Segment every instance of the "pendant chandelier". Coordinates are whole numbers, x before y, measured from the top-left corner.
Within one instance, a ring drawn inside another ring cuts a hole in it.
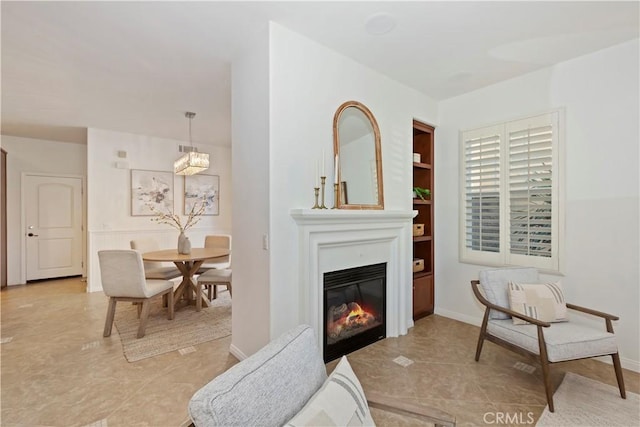
[[[195,147],[193,147],[191,133],[191,121],[196,114],[192,112],[186,112],[185,115],[189,120],[189,141],[190,145],[189,147],[181,146],[182,151],[188,151],[186,154],[174,162],[174,173],[178,175],[193,175],[204,171],[209,168],[209,153],[199,153]]]

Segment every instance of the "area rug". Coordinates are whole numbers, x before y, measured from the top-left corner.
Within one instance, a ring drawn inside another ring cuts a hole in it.
[[[174,320],[167,320],[167,310],[161,306],[161,298],[153,299],[144,338],[136,338],[139,321],[136,308],[133,304],[118,303],[114,322],[121,339],[124,355],[128,362],[132,362],[185,348],[231,335],[231,300],[228,292],[220,292],[217,299],[212,302],[210,307],[204,308],[199,312],[195,312],[195,306],[187,306],[176,310]]]
[[[555,409],[554,413],[549,412],[548,405],[535,426],[546,427],[578,426],[582,427],[597,426],[622,426],[627,427],[640,425],[640,395],[626,391],[627,398],[622,400],[618,388],[572,373],[567,373],[553,397]]]

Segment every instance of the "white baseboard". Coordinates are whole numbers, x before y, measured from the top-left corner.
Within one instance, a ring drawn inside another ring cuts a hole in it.
[[[438,315],[456,320],[469,324],[480,327],[483,319],[452,311],[449,310],[436,308],[434,313]]]
[[[475,317],[460,313],[444,309],[435,308],[435,314],[476,326],[481,326],[482,320],[480,317]],[[621,364],[624,369],[640,373],[640,362],[632,359],[621,357]],[[611,357],[607,356],[593,358],[603,363],[612,364]]]
[[[233,344],[231,344],[229,350],[231,354],[239,360],[241,361],[247,358],[248,356],[246,355],[239,349]]]
[[[620,357],[621,365],[624,369],[627,369],[636,372],[640,373],[640,362],[631,359]],[[613,364],[611,357],[607,356],[603,356],[595,358],[595,359],[603,363],[611,365]]]

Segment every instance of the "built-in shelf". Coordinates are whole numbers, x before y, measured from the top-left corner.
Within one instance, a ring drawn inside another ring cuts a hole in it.
[[[413,165],[415,168],[430,169],[431,169],[431,164],[423,163],[414,162]]]
[[[413,278],[416,279],[427,276],[431,276],[433,272],[429,271],[420,271],[422,272],[417,272],[413,273]]]
[[[423,123],[413,121],[413,153],[418,154],[421,162],[413,162],[413,186],[431,190],[431,196],[425,200],[416,197],[412,201],[413,207],[417,214],[414,220],[414,224],[421,224],[424,228],[424,235],[413,237],[413,259],[422,260],[424,267],[422,271],[413,273],[413,314],[414,320],[434,313],[434,253],[435,249],[433,236],[434,224],[434,204],[433,200],[434,192],[434,128]]]

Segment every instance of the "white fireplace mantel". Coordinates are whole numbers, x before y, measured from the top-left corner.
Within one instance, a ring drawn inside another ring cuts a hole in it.
[[[411,221],[418,211],[390,210],[358,210],[336,209],[291,209],[290,214],[296,221],[299,225],[353,223],[354,221],[370,223],[373,222],[382,222]]]
[[[298,226],[300,292],[301,322],[309,324],[317,331],[322,331],[323,321],[323,274],[327,272],[380,263],[387,263],[386,320],[386,333],[389,338],[406,334],[409,328],[413,326],[412,311],[411,243],[412,235],[412,218],[416,215],[416,211],[384,210],[344,210],[292,209],[290,214]],[[321,333],[318,333],[319,349],[323,346]]]

